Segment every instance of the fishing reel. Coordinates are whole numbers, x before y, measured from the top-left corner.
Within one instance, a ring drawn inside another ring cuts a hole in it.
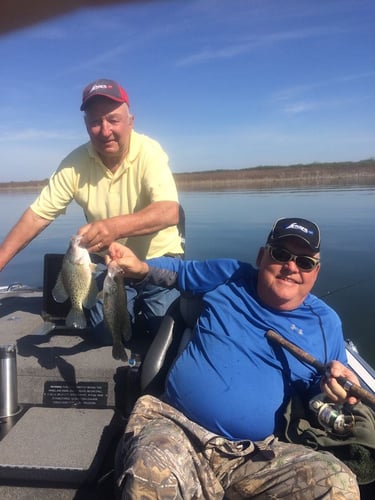
[[[350,434],[354,428],[355,422],[354,415],[348,410],[346,406],[336,405],[332,403],[328,403],[319,399],[324,396],[321,394],[310,400],[309,405],[310,409],[316,414],[319,424],[328,432],[336,435],[343,436]]]

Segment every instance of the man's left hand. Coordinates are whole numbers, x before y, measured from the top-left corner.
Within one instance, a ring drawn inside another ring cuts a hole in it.
[[[351,382],[357,385],[360,385],[358,378],[351,370],[338,361],[332,361],[327,364],[327,372],[323,377],[321,383],[321,390],[325,393],[329,400],[335,403],[342,403],[346,402],[350,404],[354,404],[358,403],[358,399],[353,396],[349,396],[346,390],[338,383],[337,378],[339,377],[343,377],[347,379]]]
[[[77,234],[82,236],[81,242],[81,246],[85,247],[90,252],[97,252],[102,251],[109,247],[110,244],[116,240],[117,236],[115,228],[115,224],[112,223],[111,219],[104,219],[87,224],[83,226],[78,230]]]

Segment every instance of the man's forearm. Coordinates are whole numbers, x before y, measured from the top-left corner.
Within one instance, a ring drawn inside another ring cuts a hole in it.
[[[177,225],[179,221],[179,206],[177,202],[171,201],[162,201],[156,202],[133,214],[114,217],[110,220],[117,226],[118,238],[133,236],[140,236],[153,233],[174,225]]]
[[[167,288],[177,288],[178,282],[178,273],[175,271],[153,267],[154,266],[149,266],[148,272],[144,279],[144,283],[145,282],[151,283],[155,285],[160,286]]]
[[[49,225],[51,221],[43,218],[34,213],[29,207],[8,234],[0,246],[0,272],[16,254],[30,243],[35,237]]]

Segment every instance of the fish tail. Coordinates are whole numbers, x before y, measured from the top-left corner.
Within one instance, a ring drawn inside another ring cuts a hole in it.
[[[78,329],[85,329],[87,325],[86,318],[84,313],[83,310],[75,309],[72,308],[69,312],[66,318],[65,322],[67,327],[70,327]]]
[[[113,358],[117,360],[121,360],[120,359],[125,362],[128,361],[128,357],[125,350],[123,345],[119,342],[113,344],[112,353]]]

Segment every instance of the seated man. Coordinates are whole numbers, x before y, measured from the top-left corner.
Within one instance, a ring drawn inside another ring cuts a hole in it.
[[[297,393],[306,401],[322,391],[330,401],[356,403],[356,398],[349,396],[335,378],[342,376],[357,384],[358,378],[348,369],[340,319],[334,311],[310,292],[317,278],[320,267],[320,231],[314,223],[300,218],[285,218],[277,220],[268,237],[266,245],[259,250],[256,269],[250,264],[230,259],[199,261],[183,261],[164,257],[142,262],[127,248],[115,243],[110,246],[107,261],[117,260],[128,277],[177,288],[203,297],[203,310],[199,318],[192,338],[169,371],[162,401],[147,394],[138,400],[130,417],[122,443],[122,453],[118,467],[118,484],[124,498],[216,499],[223,498],[290,498],[297,499],[336,498],[356,499],[360,497],[355,475],[333,455],[313,450],[297,444],[284,443],[275,437],[281,430],[282,418],[286,403]],[[272,345],[264,335],[271,328],[327,365],[327,374],[322,377],[314,368],[300,361],[281,347]]]

